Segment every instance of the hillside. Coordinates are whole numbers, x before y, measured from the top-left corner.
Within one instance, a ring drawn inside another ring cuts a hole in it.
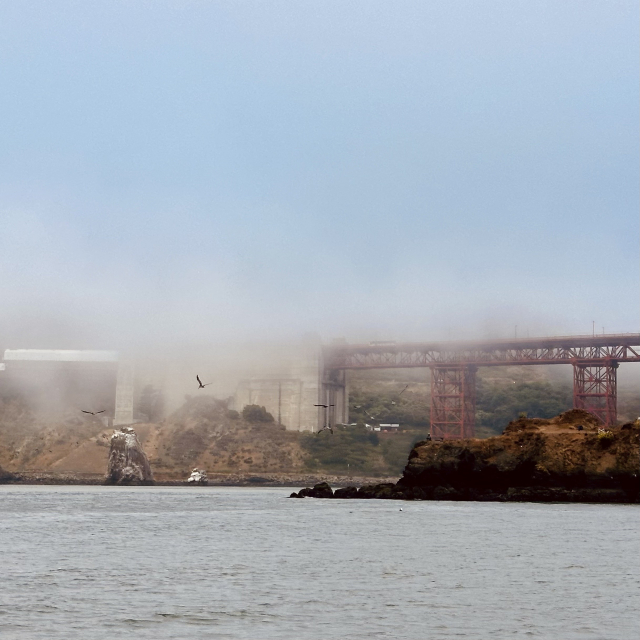
[[[280,425],[262,423],[254,424],[230,416],[225,403],[207,395],[187,400],[179,410],[160,423],[142,423],[134,425],[137,433],[158,479],[182,479],[194,467],[202,467],[213,473],[235,473],[249,471],[272,472],[296,472],[304,469],[304,454],[299,442],[300,434],[286,431]],[[109,440],[112,431],[96,418],[59,418],[53,423],[43,421],[35,416],[16,399],[0,403],[0,466],[9,471],[47,471],[63,473],[72,472],[94,474],[104,473],[107,463]]]
[[[209,474],[328,474],[363,477],[400,476],[412,446],[427,436],[429,417],[429,386],[424,371],[414,370],[355,372],[350,384],[350,412],[353,425],[318,434],[290,432],[275,423],[243,418],[227,408],[227,403],[207,395],[188,396],[180,408],[164,418],[158,410],[155,421],[136,424],[135,428],[150,460],[155,477],[160,480],[183,480],[194,467],[205,468]],[[0,399],[0,467],[9,472],[26,471],[62,474],[84,474],[98,478],[105,472],[111,431],[103,421],[75,410],[50,415],[34,412],[24,397],[5,393]],[[565,380],[554,381],[531,369],[508,367],[479,375],[478,391],[477,436],[486,437],[501,432],[505,425],[523,412],[531,417],[548,418],[566,409],[571,400]],[[399,422],[404,431],[395,435],[368,431],[364,423],[377,424],[383,422]],[[620,416],[637,412],[637,394],[621,395]]]
[[[227,404],[210,396],[187,398],[182,407],[160,423],[139,423],[134,426],[157,480],[182,480],[195,467],[206,469],[209,474],[288,474],[323,473],[386,476],[400,474],[410,447],[421,436],[414,434],[374,434],[361,427],[336,428],[333,435],[328,432],[314,434],[288,431],[273,422],[252,422],[227,409]],[[17,397],[0,403],[0,467],[10,472],[23,471],[103,475],[107,465],[109,442],[112,430],[96,417],[60,416],[55,419],[46,420],[33,414]]]
[[[186,470],[196,466],[213,473],[246,472],[294,472],[304,470],[304,455],[299,442],[300,433],[290,432],[275,423],[248,422],[228,411],[226,402],[205,396],[188,399],[183,406],[160,425],[135,425],[157,477],[183,477]]]

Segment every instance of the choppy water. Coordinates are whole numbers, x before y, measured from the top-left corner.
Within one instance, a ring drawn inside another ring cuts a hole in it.
[[[639,637],[638,598],[640,594],[639,507],[625,506],[369,501],[287,500],[288,489],[56,487],[0,486],[0,637],[7,639],[217,638],[310,640],[463,638],[628,639]]]

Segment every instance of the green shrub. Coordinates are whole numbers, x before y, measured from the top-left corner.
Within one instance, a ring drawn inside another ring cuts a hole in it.
[[[571,387],[565,384],[553,385],[545,381],[534,381],[508,386],[491,384],[479,377],[477,383],[476,424],[478,431],[485,436],[499,434],[509,422],[519,417],[551,418],[572,408],[572,392]]]
[[[614,439],[614,433],[610,430],[603,429],[599,429],[597,436],[599,443],[603,445],[607,445],[611,443]]]
[[[399,475],[406,464],[413,443],[416,438],[415,434],[394,434],[384,438],[375,432],[371,432],[362,425],[335,425],[332,435],[329,431],[303,434],[301,438],[301,445],[308,455],[306,466],[314,470],[322,468],[336,472],[343,473],[348,470],[352,472],[362,472],[373,475],[384,474]]]
[[[273,415],[267,412],[265,406],[253,405],[247,405],[243,408],[242,415],[243,419],[248,422],[257,423],[270,423],[274,422]]]

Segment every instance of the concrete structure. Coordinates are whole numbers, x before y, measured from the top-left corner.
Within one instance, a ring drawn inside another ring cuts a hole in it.
[[[87,363],[118,363],[118,353],[115,351],[91,350],[62,350],[28,349],[6,349],[3,358],[5,362],[64,362]]]
[[[301,415],[305,386],[302,379],[281,377],[276,375],[272,377],[244,379],[239,382],[233,401],[233,405],[240,413],[246,405],[255,405],[264,406],[268,412],[272,414],[275,420],[279,422],[291,430],[310,430],[313,426],[306,420]]]
[[[4,384],[12,385],[29,394],[33,401],[46,411],[73,406],[97,409],[95,403],[112,402],[105,415],[112,416],[116,425],[133,424],[133,366],[128,363],[120,363],[117,351],[90,350],[6,349],[4,353],[4,361],[0,367]]]
[[[320,356],[320,368],[319,372],[320,388],[320,404],[328,405],[325,411],[321,406],[318,418],[318,423],[320,427],[327,426],[331,427],[337,424],[349,424],[349,409],[347,372],[343,369],[330,368],[325,365],[325,350],[323,350]]]
[[[322,403],[322,387],[320,383],[321,361],[321,346],[319,341],[310,339],[303,342],[287,362],[281,362],[273,366],[277,371],[244,379],[239,382],[233,400],[233,408],[241,412],[244,406],[253,404],[262,406],[289,430],[302,431],[317,431],[324,417],[323,409],[313,405]]]
[[[133,398],[134,392],[134,367],[132,363],[128,362],[120,362],[118,366],[116,386],[115,408],[113,426],[133,424],[134,420],[133,410],[134,406]]]

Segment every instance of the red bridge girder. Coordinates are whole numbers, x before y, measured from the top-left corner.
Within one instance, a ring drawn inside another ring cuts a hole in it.
[[[479,366],[510,366],[544,364],[571,364],[574,368],[574,407],[592,412],[605,425],[616,424],[616,372],[619,362],[640,362],[640,334],[618,334],[614,335],[531,338],[517,340],[429,343],[393,343],[358,345],[340,344],[323,347],[324,370],[430,367],[432,372],[431,427],[432,438],[456,438],[473,437],[475,425],[475,369]]]
[[[620,334],[622,335],[561,337],[549,338],[532,338],[521,340],[469,342],[423,343],[391,343],[383,345],[332,345],[324,347],[324,366],[329,369],[356,369],[425,367],[437,364],[463,364],[481,366],[504,366],[546,364],[572,364],[576,361],[601,360],[608,359],[620,362],[640,362],[640,334]]]

